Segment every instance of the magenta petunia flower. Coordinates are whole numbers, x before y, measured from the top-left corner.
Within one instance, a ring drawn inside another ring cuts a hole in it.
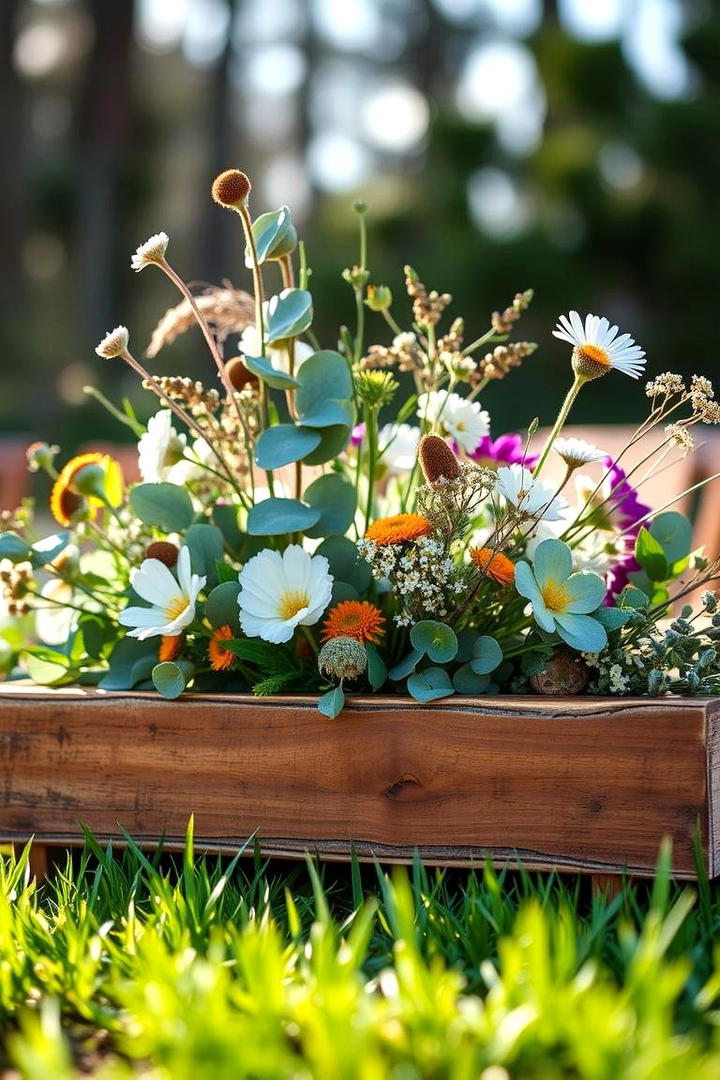
[[[524,441],[520,435],[511,433],[499,436],[495,441],[489,435],[482,438],[475,451],[470,455],[471,459],[482,465],[492,468],[496,468],[502,465],[520,464],[531,470],[539,458],[539,454],[528,454],[523,457]]]
[[[608,476],[611,494],[607,507],[610,519],[620,532],[627,530],[621,541],[624,551],[607,574],[608,595],[609,599],[617,595],[628,583],[630,573],[640,570],[640,566],[634,556],[635,541],[642,526],[640,522],[647,524],[646,516],[652,509],[640,500],[636,488],[627,480],[625,471],[610,458],[606,457],[602,465],[610,472]]]

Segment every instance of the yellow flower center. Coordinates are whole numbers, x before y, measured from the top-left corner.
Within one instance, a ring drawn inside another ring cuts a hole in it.
[[[305,591],[299,590],[289,590],[281,595],[279,606],[281,619],[290,620],[301,610],[309,606],[309,596]]]
[[[183,594],[179,594],[172,599],[166,606],[165,613],[168,622],[172,622],[181,615],[186,608],[188,603],[187,599]]]
[[[582,356],[604,366],[611,367],[611,361],[607,352],[603,349],[595,345],[586,343],[579,349]]]
[[[570,601],[570,595],[568,590],[564,584],[551,581],[545,584],[541,590],[544,603],[548,610],[556,612],[560,612],[564,611]]]

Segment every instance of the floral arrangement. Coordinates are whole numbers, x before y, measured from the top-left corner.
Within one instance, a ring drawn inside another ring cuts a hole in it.
[[[466,344],[463,319],[442,325],[451,296],[427,289],[411,266],[405,268],[409,320],[403,325],[388,287],[370,282],[364,204],[355,204],[360,233],[360,262],[342,272],[355,297],[354,330],[342,327],[334,348],[323,348],[314,336],[310,269],[287,207],[251,219],[249,179],[230,169],[213,182],[213,199],[239,216],[253,296],[228,285],[194,294],[168,259],[168,236],[160,232],[136,249],[132,269],[162,271],[181,297],[159,322],[145,355],[151,358],[196,324],[210,352],[212,384],[153,375],[130,349],[128,330],[119,325],[95,349],[101,358],[130,366],[160,407],[144,425],[126,401],[121,408],[92,392],[138,438],[139,483],[125,485],[119,464],[107,453],[83,453],[56,467],[58,447],[36,442],[28,450],[29,468],[50,474],[49,508],[58,530],[42,538],[31,502],[1,516],[0,572],[6,603],[1,660],[5,670],[53,687],[74,681],[113,690],[152,689],[172,699],[188,689],[255,693],[315,692],[323,714],[338,716],[348,693],[392,688],[425,703],[450,696],[505,692],[646,694],[716,692],[720,675],[718,600],[709,585],[718,578],[720,561],[693,550],[690,523],[670,507],[685,491],[654,511],[643,502],[642,485],[676,453],[692,453],[694,425],[720,422],[720,408],[707,378],[661,374],[647,384],[648,413],[614,461],[603,450],[561,433],[577,396],[600,377],[640,379],[647,363],[642,349],[603,316],[561,315],[553,335],[567,348],[571,387],[540,453],[530,453],[537,420],[524,433],[492,437],[490,415],[478,400],[535,351],[535,343],[509,339],[533,295],[520,291],[506,311],[493,313],[486,331]],[[660,425],[664,434],[635,466],[624,466],[624,455]],[[366,345],[366,324],[373,315],[387,343]],[[551,484],[546,467],[551,457],[563,463],[563,480]],[[703,588],[697,611],[681,602]]]

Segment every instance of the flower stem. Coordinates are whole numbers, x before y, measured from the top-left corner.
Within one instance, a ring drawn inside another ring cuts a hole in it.
[[[563,428],[573,405],[582,386],[588,380],[583,376],[576,373],[574,381],[567,395],[543,450],[539,460],[534,470],[534,476],[537,478],[556,440]]]
[[[378,439],[377,408],[368,407],[366,411],[366,435],[368,450],[368,469],[367,480],[368,486],[365,516],[365,529],[368,529],[372,515],[375,480],[375,472],[377,464]]]

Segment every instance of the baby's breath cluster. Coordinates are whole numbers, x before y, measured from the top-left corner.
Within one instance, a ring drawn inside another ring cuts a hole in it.
[[[389,579],[401,608],[395,616],[395,622],[402,627],[411,625],[420,618],[442,619],[448,616],[458,597],[465,590],[467,572],[457,565],[448,553],[447,544],[431,534],[406,544],[381,544],[364,538],[358,542],[359,553],[369,564],[376,580]]]

